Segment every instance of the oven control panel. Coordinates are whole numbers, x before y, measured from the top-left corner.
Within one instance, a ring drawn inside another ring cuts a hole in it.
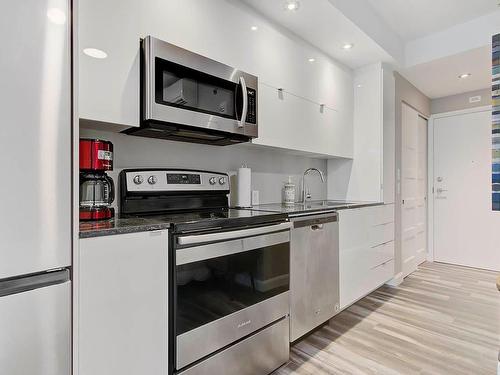
[[[229,176],[224,173],[201,171],[179,170],[168,170],[140,170],[126,171],[126,180],[127,190],[131,192],[164,191],[220,191],[229,190]]]

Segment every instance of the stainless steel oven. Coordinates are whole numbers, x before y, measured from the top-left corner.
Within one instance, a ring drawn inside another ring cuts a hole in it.
[[[292,225],[286,214],[233,209],[229,208],[229,175],[219,172],[165,168],[123,169],[119,175],[120,216],[148,215],[164,223],[172,223],[169,242],[169,303],[168,307],[169,337],[169,374],[190,375],[208,374],[231,375],[267,375],[289,360],[290,229]]]
[[[186,373],[214,373],[267,374],[288,360],[288,328],[290,268],[290,222],[202,234],[178,234],[174,236],[175,262],[174,322],[176,338],[175,368],[179,371],[187,367]],[[241,350],[246,353],[247,359],[240,357]],[[231,366],[239,372],[226,372]],[[253,354],[259,354],[262,358],[254,358]],[[217,369],[221,362],[224,368]]]
[[[141,110],[142,124],[140,129],[128,129],[128,133],[137,135],[219,145],[247,142],[258,135],[257,116],[257,77],[155,38],[148,36],[142,42]]]

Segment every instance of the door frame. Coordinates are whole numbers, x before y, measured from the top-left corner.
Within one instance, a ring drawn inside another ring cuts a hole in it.
[[[491,104],[486,106],[482,106],[459,110],[434,114],[428,119],[428,164],[427,168],[428,174],[427,178],[428,184],[427,191],[428,189],[427,214],[427,260],[433,263],[434,259],[434,182],[435,178],[434,173],[434,138],[435,120],[443,118],[488,111],[491,113],[492,108]]]
[[[430,130],[431,117],[424,114],[413,105],[405,100],[401,100],[396,106],[399,105],[401,117],[399,124],[396,121],[395,140],[395,221],[395,251],[399,253],[399,263],[402,268],[402,251],[401,230],[402,220],[401,215],[402,207],[401,188],[402,190],[401,181],[402,145],[403,140],[402,138],[403,134],[402,130],[403,126],[402,117],[402,111],[403,105],[407,105],[417,112],[419,116],[427,121],[427,134],[429,134]],[[403,271],[401,268],[388,283],[385,283],[390,286],[397,286],[403,282]],[[429,193],[429,189],[427,192],[427,227],[429,222],[429,213],[428,209]],[[429,139],[427,139],[427,149],[429,149]],[[429,164],[429,155],[426,162]],[[428,241],[428,229],[427,231],[427,243]],[[396,254],[396,261],[398,261]]]

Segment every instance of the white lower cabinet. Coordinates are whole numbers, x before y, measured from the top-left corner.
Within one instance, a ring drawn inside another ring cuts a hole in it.
[[[339,211],[339,264],[340,286],[340,308],[344,309],[391,279],[394,273],[394,205],[385,205],[343,210]]]
[[[164,230],[81,239],[79,249],[77,308],[77,341],[78,375],[130,375],[134,374],[163,375],[168,373],[167,321],[167,289],[168,231]]]

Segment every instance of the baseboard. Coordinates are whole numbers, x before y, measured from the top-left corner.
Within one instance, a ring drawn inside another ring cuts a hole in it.
[[[396,287],[402,283],[403,281],[403,273],[401,272],[397,274],[394,277],[386,283],[384,284],[391,287]]]

